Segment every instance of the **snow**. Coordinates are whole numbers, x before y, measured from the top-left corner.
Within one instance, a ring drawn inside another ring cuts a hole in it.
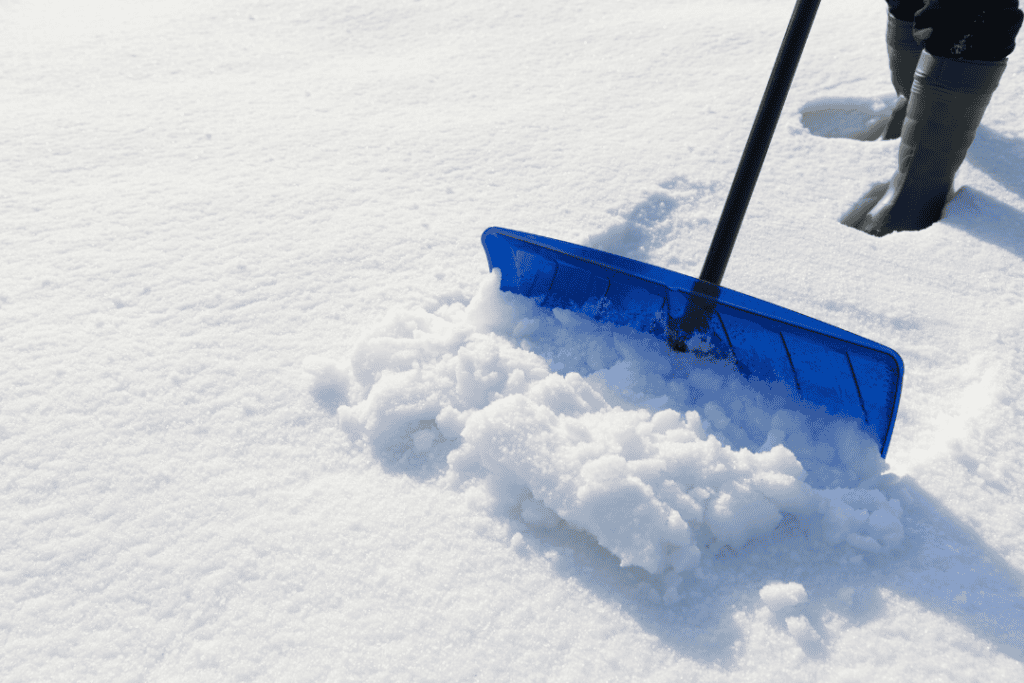
[[[1020,680],[1024,674],[1024,295],[1024,131],[1015,104],[1024,97],[1019,56],[1012,55],[941,222],[921,233],[870,238],[835,220],[866,188],[890,174],[899,145],[854,139],[893,103],[883,46],[884,8],[823,2],[723,284],[892,346],[907,364],[902,403],[886,461],[876,458],[856,427],[746,384],[727,368],[665,354],[644,338],[499,294],[478,239],[493,224],[579,242],[694,275],[700,267],[792,6],[780,0],[480,4],[457,0],[340,1],[0,2],[5,117],[0,118],[0,643],[3,681],[72,680]]]
[[[781,395],[764,395],[732,368],[704,361],[691,354],[667,354],[656,337],[593,321],[564,309],[545,310],[524,297],[500,291],[500,271],[491,272],[468,304],[450,303],[431,313],[423,309],[395,312],[356,343],[351,358],[338,364],[308,359],[312,395],[346,397],[336,412],[353,442],[367,444],[374,456],[390,467],[426,478],[437,476],[458,489],[484,488],[491,510],[548,529],[561,522],[591,535],[626,566],[641,566],[674,591],[680,572],[689,572],[701,565],[702,549],[715,554],[727,545],[733,553],[778,527],[784,515],[801,517],[804,532],[830,547],[843,542],[860,551],[894,550],[904,536],[901,504],[872,487],[885,467],[878,450],[857,421],[825,414],[810,420]]]
[[[775,582],[765,586],[758,592],[762,600],[774,613],[791,608],[808,601],[807,593],[803,585],[795,582],[782,583]]]

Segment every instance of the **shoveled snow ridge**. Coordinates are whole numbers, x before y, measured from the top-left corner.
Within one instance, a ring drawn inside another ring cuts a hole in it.
[[[589,532],[625,565],[639,566],[652,573],[700,571],[701,559],[727,545],[739,552],[749,540],[769,534],[788,515],[798,518],[805,531],[832,545],[845,543],[860,552],[878,553],[892,550],[903,538],[901,505],[871,486],[886,466],[873,442],[855,421],[796,404],[761,383],[747,381],[731,367],[686,354],[667,354],[656,338],[556,309],[551,312],[520,296],[499,291],[500,273],[489,273],[468,305],[452,303],[433,310],[397,311],[358,343],[346,363],[307,359],[315,393],[337,395],[339,422],[354,440],[365,441],[381,461],[415,475],[438,477],[448,485],[485,493],[490,509],[540,527],[553,527],[564,522]]]

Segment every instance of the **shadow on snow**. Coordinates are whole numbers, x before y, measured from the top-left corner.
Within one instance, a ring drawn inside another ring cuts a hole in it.
[[[832,648],[832,631],[867,625],[887,617],[886,591],[890,591],[968,629],[1011,658],[1024,662],[1024,573],[1013,568],[972,530],[908,476],[880,488],[887,496],[901,499],[906,537],[897,555],[870,555],[854,562],[845,546],[828,549],[809,537],[797,518],[788,514],[769,537],[754,539],[737,552],[726,546],[708,561],[711,578],[698,579],[688,571],[677,588],[679,603],[664,604],[665,580],[638,567],[620,567],[620,559],[598,544],[596,537],[561,520],[550,526],[528,525],[516,509],[509,520],[523,538],[512,543],[520,555],[543,555],[559,575],[579,583],[594,595],[622,609],[643,628],[682,656],[726,668],[734,666],[743,648],[743,632],[735,617],[738,611],[750,614],[763,606],[758,591],[770,581],[797,581],[806,587],[810,600],[799,609],[820,639],[794,637],[808,658],[827,659]],[[588,245],[637,259],[672,240],[673,214],[682,204],[706,201],[713,189],[678,178],[661,185],[667,192],[655,192],[626,214],[624,221],[591,238]],[[442,438],[432,420],[411,423],[370,448],[384,471],[428,482],[447,470],[446,455],[460,443]],[[944,222],[1024,257],[1021,238],[1024,214],[979,191],[964,187],[948,205]],[[809,103],[801,110],[804,124],[814,135],[865,139],[879,118],[886,120],[895,98],[891,96],[880,110],[877,98],[823,98]],[[1024,166],[1024,143],[1007,140],[982,126],[971,162],[1019,195],[1024,184],[1012,170]],[[333,412],[342,401],[342,394],[329,383],[311,388],[312,398],[322,409]],[[784,614],[771,616],[769,624],[785,632]],[[1001,220],[976,221],[975,212]],[[431,442],[429,449],[418,446],[418,440]]]
[[[848,97],[824,97],[809,101],[800,108],[801,123],[813,135],[828,138],[844,138],[863,141],[877,140],[881,136],[894,108],[897,99],[896,94],[880,98]]]
[[[764,606],[758,592],[770,581],[798,582],[805,586],[810,600],[796,612],[806,617],[816,636],[802,639],[795,633],[796,643],[810,659],[828,659],[835,634],[887,618],[887,590],[962,626],[1009,657],[1024,662],[1024,574],[1010,565],[955,515],[908,476],[877,486],[889,498],[899,498],[905,511],[902,520],[906,536],[895,555],[857,554],[843,544],[832,548],[809,536],[799,517],[788,514],[769,536],[751,540],[737,552],[728,546],[703,561],[704,579],[685,571],[677,588],[680,601],[669,605],[661,599],[668,587],[665,577],[652,575],[639,567],[620,567],[620,559],[599,544],[594,536],[561,520],[545,524],[526,523],[518,507],[506,517],[522,539],[513,538],[513,547],[522,556],[544,556],[556,572],[629,615],[639,625],[682,656],[724,668],[734,667],[743,649],[743,631],[736,619],[738,612],[749,616]],[[420,420],[395,437],[388,447],[370,446],[384,471],[425,482],[440,476],[447,469],[444,456],[459,444],[455,440],[427,453],[417,452],[416,437],[437,428]],[[786,632],[783,614],[769,616],[770,626]]]
[[[717,185],[691,181],[682,175],[659,184],[662,189],[654,192],[638,203],[624,216],[623,220],[590,237],[583,245],[607,252],[641,261],[647,261],[652,251],[665,246],[676,238],[680,230],[689,227],[712,228],[710,221],[704,217],[705,209],[718,203]]]
[[[942,219],[943,223],[1007,251],[1024,260],[1024,213],[1004,203],[985,193],[965,185],[957,191],[946,207]]]
[[[620,567],[618,558],[598,544],[593,536],[562,521],[553,529],[527,525],[517,518],[512,523],[523,530],[524,543],[519,553],[545,555],[559,574],[576,581],[594,594],[626,611],[642,628],[685,657],[729,668],[742,652],[742,631],[733,616],[737,611],[750,613],[762,606],[758,591],[767,583],[795,581],[804,585],[810,600],[795,613],[804,615],[821,640],[796,638],[798,646],[812,659],[828,659],[832,644],[831,630],[843,631],[887,618],[885,591],[889,591],[951,621],[956,622],[1009,657],[1024,663],[1024,574],[1007,563],[974,532],[908,476],[881,490],[903,501],[906,539],[895,556],[872,556],[850,563],[842,546],[825,552],[825,562],[796,517],[787,514],[770,537],[752,540],[737,553],[727,546],[710,562],[720,578],[704,582],[688,576],[678,588],[682,601],[668,606],[655,599],[665,588],[660,579],[637,567]],[[770,617],[769,623],[785,632],[785,612]]]
[[[1004,135],[984,125],[981,125],[968,152],[968,161],[1011,192],[1024,199],[1024,176],[1020,173],[1024,165],[1024,140]]]

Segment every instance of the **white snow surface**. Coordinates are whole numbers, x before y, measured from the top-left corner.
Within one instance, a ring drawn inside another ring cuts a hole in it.
[[[924,231],[873,238],[840,225],[836,217],[892,170],[900,144],[859,140],[894,104],[885,58],[885,3],[822,3],[722,284],[894,347],[907,365],[900,410],[884,463],[855,424],[769,393],[718,365],[666,351],[650,339],[499,293],[479,243],[491,224],[578,242],[696,276],[792,9],[790,0],[540,2],[256,0],[5,0],[0,13],[0,681],[618,681],[1024,681],[1024,289],[1024,59],[1013,53],[939,223]]]

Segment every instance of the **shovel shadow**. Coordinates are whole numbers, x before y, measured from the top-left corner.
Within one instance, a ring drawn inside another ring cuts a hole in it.
[[[664,590],[661,578],[635,566],[621,566],[620,558],[602,546],[593,535],[561,520],[546,528],[522,524],[522,518],[513,515],[514,523],[520,524],[522,540],[516,551],[523,556],[531,554],[549,558],[553,571],[578,584],[594,596],[628,615],[640,628],[683,657],[711,666],[729,669],[735,666],[737,655],[735,644],[743,639],[743,634],[732,618],[730,595],[711,592],[700,596],[696,601],[668,606],[661,602],[660,595]]]
[[[884,593],[890,591],[962,626],[1006,656],[1024,663],[1024,573],[1010,565],[984,540],[908,476],[884,490],[886,495],[903,500],[905,539],[896,557],[871,556],[858,565],[828,561],[806,573],[801,561],[777,554],[769,564],[750,561],[752,553],[770,554],[772,546],[797,547],[804,532],[792,517],[787,530],[785,521],[769,537],[753,541],[739,553],[720,554],[714,561],[738,580],[726,586],[712,587],[691,583],[681,588],[701,592],[699,599],[667,606],[645,596],[650,592],[660,592],[659,578],[637,567],[625,567],[590,534],[562,522],[550,528],[524,527],[518,553],[548,556],[556,572],[575,581],[597,597],[625,611],[642,629],[682,656],[728,670],[734,668],[745,636],[732,618],[737,608],[750,613],[762,606],[758,591],[768,582],[781,577],[798,577],[811,599],[800,610],[810,626],[808,639],[793,634],[800,647],[810,659],[829,660],[833,643],[825,624],[838,615],[848,628],[864,627],[888,618],[889,605]],[[786,631],[784,613],[773,616],[768,627]]]
[[[619,557],[600,545],[594,536],[550,514],[545,518],[534,513],[529,522],[519,507],[505,513],[516,533],[511,546],[521,556],[547,557],[553,569],[613,608],[626,614],[643,630],[683,657],[726,670],[735,669],[746,636],[735,618],[738,610],[749,615],[765,608],[758,592],[771,581],[797,581],[805,586],[810,599],[796,615],[805,620],[806,629],[794,631],[779,614],[767,627],[789,632],[808,658],[829,660],[834,638],[826,624],[837,614],[846,625],[843,630],[875,624],[887,619],[891,601],[884,596],[886,590],[918,604],[925,610],[959,624],[1004,655],[1024,664],[1024,573],[1011,565],[956,515],[920,487],[910,476],[877,485],[887,498],[901,500],[905,538],[895,556],[865,554],[855,562],[844,557],[843,545],[826,551],[809,531],[822,523],[814,518],[804,520],[788,514],[771,534],[751,541],[736,553],[728,545],[706,560],[712,582],[686,572],[678,589],[679,601],[665,605],[666,579],[636,567],[622,567]],[[370,446],[385,472],[425,482],[435,479],[446,469],[445,455],[459,443],[441,438],[433,421],[420,419],[373,441]]]

